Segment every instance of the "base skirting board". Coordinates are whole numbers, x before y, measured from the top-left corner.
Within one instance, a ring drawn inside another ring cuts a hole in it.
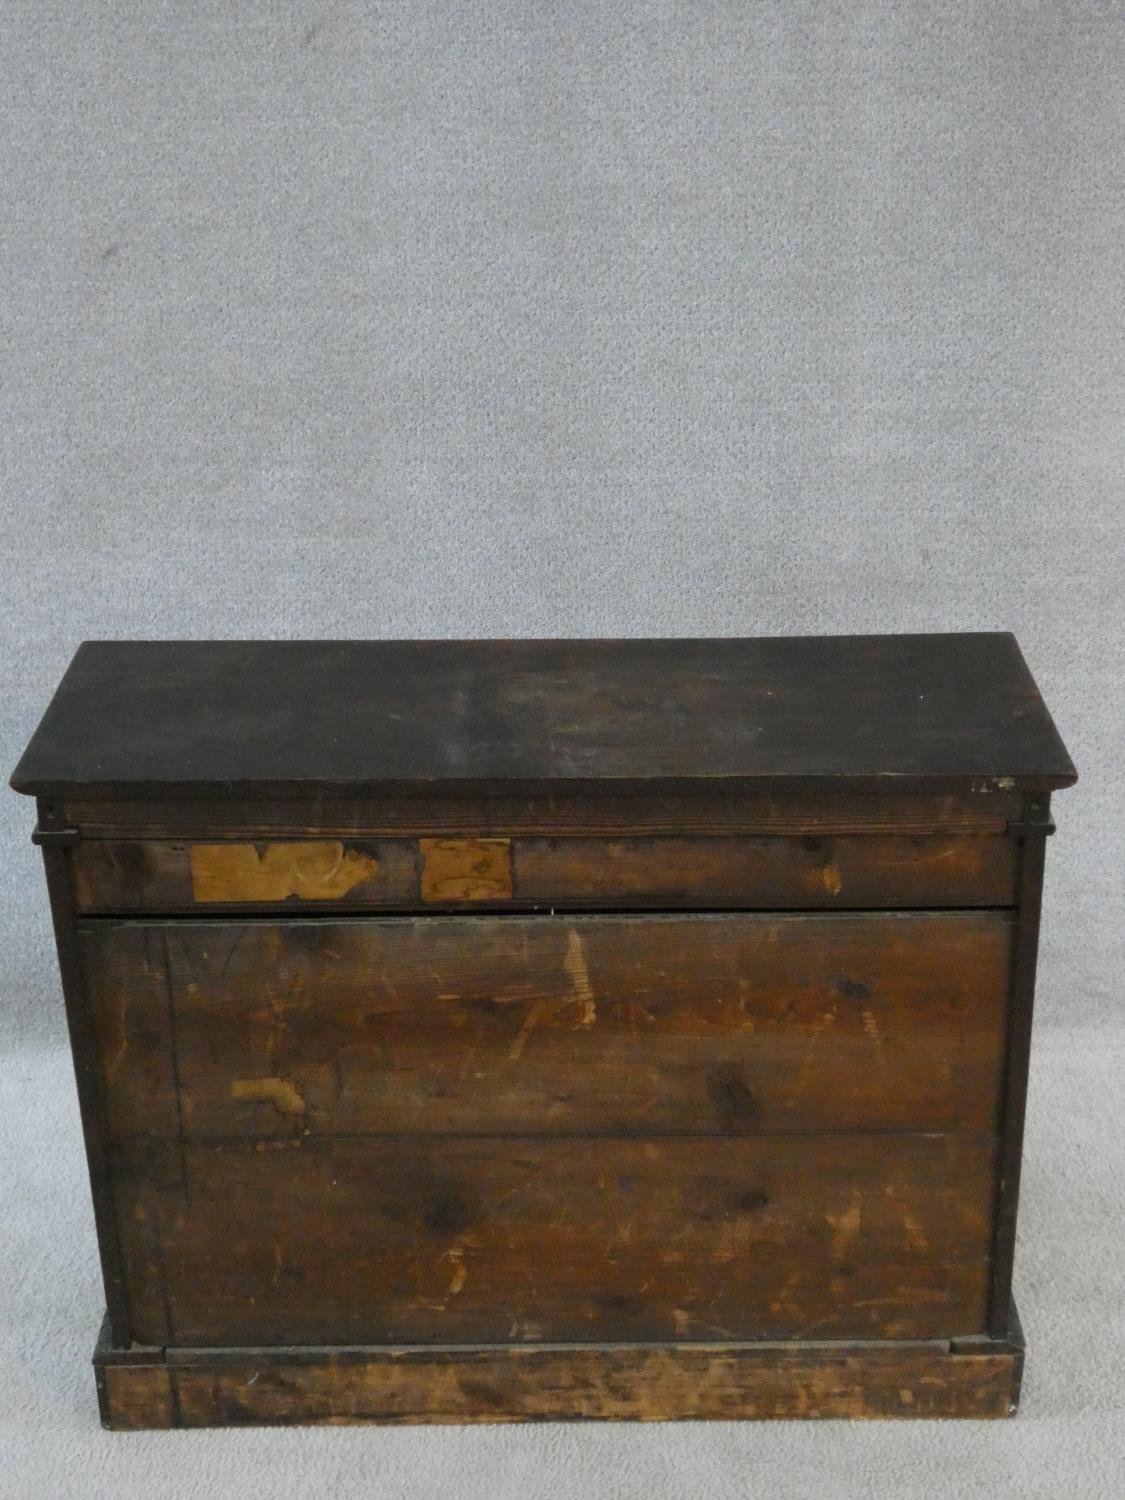
[[[1023,1340],[1013,1305],[1010,1332],[1005,1340],[979,1338],[950,1341],[511,1345],[113,1349],[104,1330],[93,1358],[103,1425],[115,1430],[250,1425],[514,1422],[522,1421],[867,1418],[1001,1418],[1016,1412],[1023,1361]]]

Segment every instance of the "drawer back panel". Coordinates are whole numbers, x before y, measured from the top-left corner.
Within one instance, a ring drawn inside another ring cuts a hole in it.
[[[73,859],[76,906],[81,912],[213,912],[223,909],[419,909],[485,905],[505,907],[592,907],[879,908],[1008,906],[1014,902],[1015,845],[1006,835],[977,833],[892,834],[883,832],[774,836],[719,836],[619,838],[500,836],[481,837],[272,839],[263,841],[87,840],[76,848]]]

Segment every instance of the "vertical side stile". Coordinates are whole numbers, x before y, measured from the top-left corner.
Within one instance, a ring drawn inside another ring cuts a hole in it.
[[[993,1264],[989,1313],[989,1333],[996,1338],[1005,1338],[1008,1332],[1030,1054],[1046,838],[1052,831],[1048,794],[1025,798],[1023,821],[1011,830],[1020,843],[1017,883],[1017,909],[1012,958],[1005,1065],[1001,1099],[1000,1144],[993,1245]]]
[[[40,803],[40,824],[35,836],[43,857],[86,1154],[107,1310],[110,1338],[116,1347],[128,1347],[130,1338],[123,1270],[113,1198],[104,1103],[90,1027],[90,1016],[78,939],[69,860],[69,847],[76,840],[73,831],[55,826],[51,808]]]

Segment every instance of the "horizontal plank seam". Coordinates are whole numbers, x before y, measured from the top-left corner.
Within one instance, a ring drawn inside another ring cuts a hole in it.
[[[290,823],[194,824],[190,831],[155,822],[76,825],[77,837],[84,842],[225,843],[276,841],[281,838],[312,842],[327,837],[350,839],[397,839],[407,842],[417,836],[480,836],[534,839],[550,838],[580,841],[692,837],[712,839],[830,837],[835,836],[910,837],[939,836],[980,837],[1005,836],[1011,829],[1006,818],[967,821],[750,823],[687,821],[648,823],[629,821],[599,824],[557,823],[491,823],[483,820],[364,824],[294,824]]]
[[[293,1146],[326,1146],[337,1143],[391,1140],[435,1139],[478,1140],[536,1140],[564,1142],[569,1139],[608,1141],[682,1140],[827,1139],[878,1137],[883,1138],[909,1138],[931,1141],[947,1140],[997,1146],[1002,1138],[994,1133],[968,1130],[933,1130],[905,1127],[855,1127],[799,1130],[680,1130],[640,1129],[539,1131],[519,1129],[481,1131],[463,1130],[406,1130],[276,1134],[154,1135],[112,1136],[109,1143],[114,1149],[187,1145],[197,1146],[222,1145],[253,1149],[265,1142]]]
[[[471,907],[374,908],[357,906],[345,909],[328,909],[328,904],[311,909],[279,903],[270,911],[254,911],[236,907],[226,911],[142,912],[136,908],[116,911],[84,911],[78,925],[88,922],[151,926],[155,924],[209,923],[230,925],[247,922],[299,922],[410,921],[421,919],[454,917],[462,919],[491,920],[500,917],[524,920],[549,916],[562,917],[682,920],[742,916],[796,920],[866,917],[894,920],[926,915],[970,918],[991,915],[1014,917],[1017,907],[1002,905],[977,906],[843,907],[723,907],[712,905],[696,907],[571,907],[549,902],[531,909],[495,905],[484,909],[484,903],[474,902]]]
[[[709,1342],[671,1341],[648,1342],[634,1341],[584,1341],[540,1343],[444,1344],[208,1346],[167,1346],[161,1359],[151,1363],[183,1364],[194,1360],[236,1363],[275,1360],[306,1361],[344,1357],[352,1359],[416,1356],[424,1358],[457,1355],[530,1355],[538,1353],[632,1352],[645,1353],[654,1351],[697,1354],[748,1352],[798,1357],[807,1354],[843,1357],[883,1352],[893,1355],[918,1351],[960,1357],[987,1356],[1008,1352],[1006,1343],[997,1339],[993,1348],[985,1341],[973,1350],[957,1349],[953,1339],[913,1340],[795,1340]]]
[[[242,921],[372,917],[384,919],[455,916],[525,916],[625,916],[630,917],[760,915],[764,917],[793,916],[907,916],[913,914],[959,914],[970,915],[1015,913],[1016,905],[934,905],[841,907],[837,906],[796,905],[783,907],[723,906],[712,903],[654,905],[651,896],[642,897],[649,905],[596,907],[557,902],[493,903],[478,901],[457,906],[433,903],[411,907],[381,907],[373,903],[346,904],[308,900],[301,903],[274,902],[268,910],[251,910],[237,903],[207,903],[208,911],[168,906],[150,910],[139,907],[126,908],[80,909],[81,920],[124,921]]]

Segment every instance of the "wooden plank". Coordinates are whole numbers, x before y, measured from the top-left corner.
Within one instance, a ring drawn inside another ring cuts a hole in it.
[[[748,1343],[333,1349],[311,1351],[262,1349],[171,1351],[168,1365],[104,1364],[110,1386],[104,1425],[122,1430],[140,1428],[320,1424],[393,1424],[608,1420],[959,1418],[1006,1418],[1016,1411],[1021,1352],[1000,1342],[971,1353],[953,1353],[947,1342],[905,1342],[884,1344],[802,1343],[775,1345]],[[163,1395],[165,1383],[175,1392],[174,1404]]]
[[[88,920],[81,930],[96,1045],[113,1138],[314,1135],[401,1132],[627,1133],[903,1129],[994,1132],[1012,925],[1004,913],[516,917],[456,917],[178,922]]]
[[[171,914],[207,907],[393,909],[492,905],[505,908],[693,907],[708,908],[990,907],[1012,905],[1015,893],[1015,840],[1005,835],[958,834],[927,835],[846,834],[826,837],[716,836],[621,838],[534,837],[226,842],[216,844],[161,840],[82,840],[72,854],[77,909],[87,913],[143,911]]]
[[[116,1228],[106,1140],[108,1120],[105,1098],[105,1077],[98,1043],[94,1040],[84,972],[78,944],[67,848],[44,844],[42,851],[86,1156],[108,1321],[118,1343],[127,1340],[127,1307],[124,1282],[125,1271]],[[40,808],[40,823],[50,827],[51,815]]]
[[[755,639],[572,641],[235,641],[87,642],[80,646],[12,779],[15,789],[52,797],[84,787],[149,794],[172,789],[279,796],[311,787],[395,791],[458,782],[475,791],[518,784],[557,789],[574,782],[640,783],[749,781],[997,778],[1038,791],[1073,782],[1075,772],[1012,635],[998,633]]]
[[[280,841],[261,840],[217,843],[121,840],[82,841],[71,852],[76,906],[83,912],[147,910],[165,913],[217,907],[270,907],[286,909],[302,906],[407,907],[418,904],[418,846],[409,840],[322,840]]]
[[[164,1349],[148,1346],[114,1347],[108,1314],[99,1333],[92,1361],[94,1369],[102,1427],[115,1430],[162,1429],[181,1425],[172,1374],[166,1362]]]
[[[321,1343],[955,1337],[983,1329],[988,1289],[995,1143],[974,1137],[889,1135],[599,1140],[596,1152],[573,1138],[397,1138],[119,1147],[113,1154],[118,1224],[130,1257],[131,1335],[137,1342],[199,1345]]]
[[[173,1380],[168,1367],[162,1363],[149,1365],[108,1363],[95,1368],[103,1427],[112,1430],[166,1429],[183,1425],[177,1414],[173,1400]]]
[[[229,1425],[627,1420],[933,1417],[1000,1418],[1016,1414],[1025,1350],[1014,1302],[1003,1334],[955,1341],[804,1341],[719,1343],[391,1346],[113,1347],[105,1323],[93,1358],[103,1425],[116,1430]]]
[[[76,793],[57,803],[58,814],[84,838],[188,839],[225,838],[259,841],[265,837],[501,837],[526,836],[630,837],[678,835],[822,836],[853,833],[894,833],[906,836],[951,833],[1003,833],[1022,807],[1019,794],[988,779],[935,789],[886,783],[875,789],[831,783],[812,791],[796,787],[638,790],[618,786],[472,795],[442,787],[367,797],[333,795],[310,786],[303,795],[267,798],[162,795],[146,798]]]
[[[882,908],[1007,906],[1014,901],[1014,857],[1012,840],[1005,836],[955,835],[913,836],[862,834],[815,837],[588,839],[517,839],[513,846],[518,900],[609,906],[630,901],[661,904],[759,908],[878,907]]]
[[[1019,911],[1014,935],[1001,1106],[1003,1144],[999,1160],[993,1262],[993,1279],[989,1324],[993,1331],[1002,1330],[1007,1322],[1012,1293],[1016,1227],[1029,1070],[1046,839],[1053,827],[1050,821],[1049,796],[1029,799],[1024,830],[1020,838],[1019,881]]]

